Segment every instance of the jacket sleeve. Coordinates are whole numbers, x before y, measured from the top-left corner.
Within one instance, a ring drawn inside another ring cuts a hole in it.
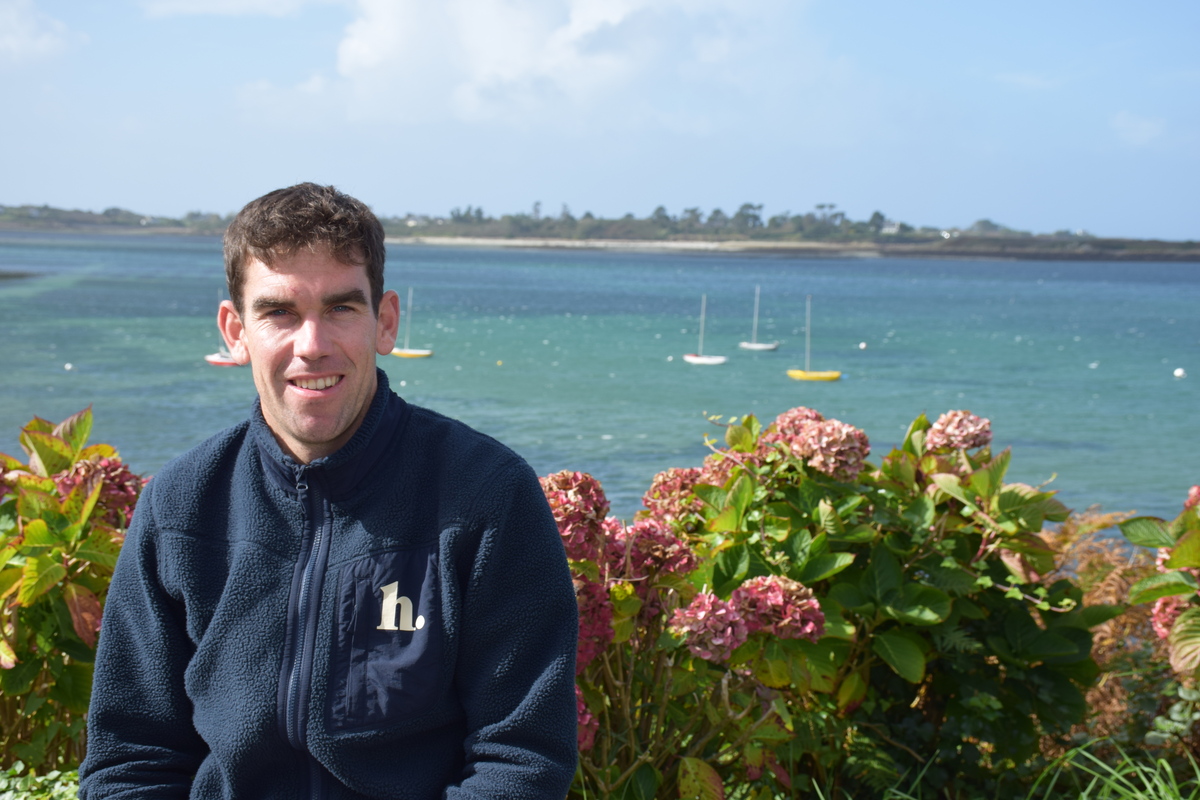
[[[194,774],[209,750],[192,725],[192,706],[185,693],[184,673],[194,648],[186,632],[183,605],[165,593],[159,579],[159,541],[154,511],[154,480],[145,489],[136,509],[114,572],[104,610],[87,725],[87,755],[80,769],[80,799],[89,800],[187,798]]]
[[[565,797],[575,772],[577,759],[577,723],[574,684],[578,613],[570,572],[556,525],[534,472],[524,463],[490,487],[486,498],[495,518],[485,526],[464,593],[461,645],[456,681],[467,718],[466,761],[460,785],[447,788],[446,800],[494,798],[509,800],[558,800]]]

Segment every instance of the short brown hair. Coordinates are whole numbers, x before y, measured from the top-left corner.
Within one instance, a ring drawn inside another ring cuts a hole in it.
[[[243,311],[243,290],[246,263],[253,258],[271,267],[275,259],[289,256],[304,248],[326,247],[335,259],[345,264],[365,267],[369,283],[373,310],[377,315],[383,294],[385,251],[383,228],[376,216],[364,203],[332,187],[308,182],[270,192],[247,204],[232,221],[224,236],[224,257],[228,293],[240,315]]]

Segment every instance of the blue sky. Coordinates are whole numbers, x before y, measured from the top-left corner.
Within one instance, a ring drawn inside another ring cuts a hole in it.
[[[0,0],[0,202],[101,210],[112,205],[171,217],[193,210],[229,212],[268,190],[303,180],[334,183],[384,214],[447,213],[452,206],[480,205],[490,214],[525,211],[541,201],[543,213],[647,214],[660,204],[676,215],[689,206],[733,212],[743,202],[763,203],[768,215],[831,203],[858,220],[877,210],[913,225],[966,226],[981,218],[1036,232],[1083,228],[1099,235],[1200,239],[1196,197],[1200,165],[1200,3],[1172,2],[847,3],[830,0],[110,0]]]

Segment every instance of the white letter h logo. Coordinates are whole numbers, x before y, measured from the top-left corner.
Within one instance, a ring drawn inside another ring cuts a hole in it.
[[[380,588],[383,594],[381,621],[377,629],[388,631],[414,631],[424,627],[425,621],[424,616],[417,616],[414,625],[413,614],[413,605],[411,599],[406,596],[398,596],[398,582],[393,582]]]

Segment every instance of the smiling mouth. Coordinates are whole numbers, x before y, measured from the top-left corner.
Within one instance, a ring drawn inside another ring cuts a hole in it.
[[[290,382],[299,388],[307,390],[323,390],[338,384],[343,377],[339,375],[312,379],[297,379]]]

